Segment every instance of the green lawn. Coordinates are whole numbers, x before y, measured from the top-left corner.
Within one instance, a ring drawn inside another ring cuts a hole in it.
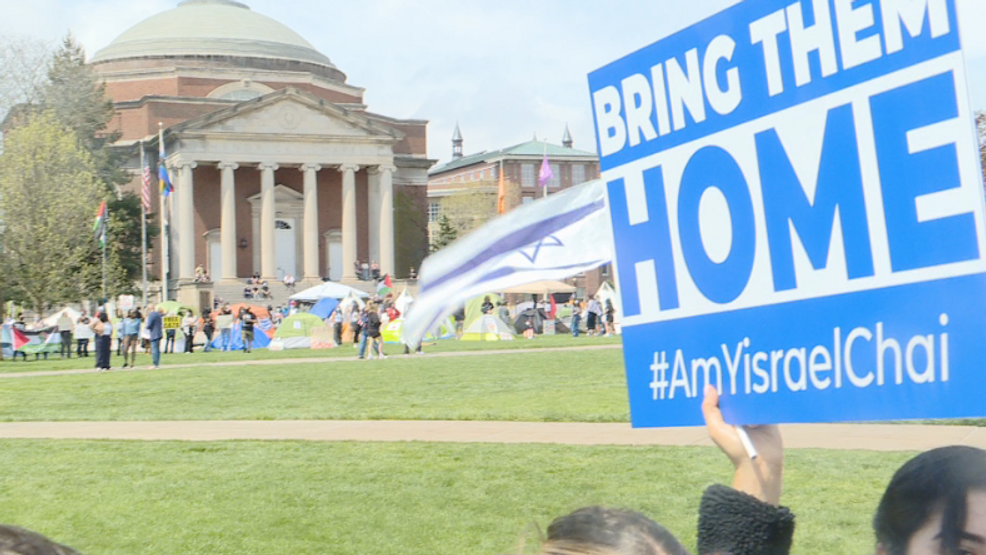
[[[541,336],[533,340],[518,339],[513,341],[493,342],[468,342],[444,340],[425,346],[425,351],[429,353],[492,350],[508,350],[538,348],[555,348],[598,345],[620,345],[620,337],[585,337],[573,338],[567,335]],[[162,355],[162,365],[193,364],[247,360],[281,360],[285,359],[355,357],[357,352],[350,344],[340,348],[323,350],[295,350],[271,352],[265,349],[256,350],[248,354],[241,352],[216,352],[204,353],[199,349],[191,355],[180,353]],[[62,359],[55,355],[46,360],[34,360],[33,355],[27,363],[20,359],[15,362],[9,359],[0,363],[0,374],[39,371],[90,369],[94,367],[95,361],[94,355],[80,359],[74,356],[70,359]],[[148,367],[151,363],[151,356],[140,353],[137,358],[137,367]],[[403,353],[403,346],[388,343],[384,352]],[[122,359],[117,357],[114,350],[111,360],[114,369],[122,365]]]
[[[205,554],[291,554],[414,555],[499,554],[516,551],[516,541],[533,521],[545,528],[552,518],[582,506],[596,504],[637,509],[665,525],[691,549],[695,543],[696,513],[701,490],[712,482],[729,482],[730,468],[722,454],[707,448],[582,447],[525,445],[381,444],[272,442],[183,443],[0,441],[0,521],[32,528],[93,555],[160,553]],[[789,452],[783,501],[797,513],[796,554],[872,553],[869,519],[889,476],[910,455],[898,453],[799,451]]]
[[[85,420],[292,419],[416,419],[621,422],[629,420],[621,349],[590,351],[551,351],[472,357],[397,356],[384,361],[350,361],[331,363],[294,363],[281,366],[193,367],[134,372],[0,379],[0,421]]]

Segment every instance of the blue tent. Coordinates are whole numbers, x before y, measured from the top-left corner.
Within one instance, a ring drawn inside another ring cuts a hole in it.
[[[241,323],[237,322],[231,333],[230,350],[244,350],[244,344],[242,338],[241,327]],[[252,348],[255,349],[267,348],[271,340],[260,328],[258,323],[254,328],[254,340]],[[212,348],[218,350],[222,348],[222,340],[221,333],[217,331],[212,344]]]
[[[326,297],[320,300],[310,309],[309,313],[323,319],[327,318],[339,304],[339,299]]]

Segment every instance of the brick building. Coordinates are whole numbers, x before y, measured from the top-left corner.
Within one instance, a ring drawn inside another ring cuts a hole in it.
[[[363,101],[364,89],[346,83],[346,74],[291,29],[232,0],[188,0],[129,29],[91,59],[91,64],[104,80],[117,111],[109,129],[122,135],[116,146],[130,153],[134,191],[140,188],[139,144],[144,143],[148,164],[156,175],[159,123],[163,126],[167,162],[176,191],[165,202],[156,194],[152,211],[169,214],[168,253],[157,243],[153,271],[158,276],[166,272],[169,289],[190,305],[204,303],[213,288],[194,282],[196,267],[203,266],[217,283],[233,287],[256,272],[272,283],[290,273],[306,285],[323,279],[355,281],[355,261],[378,260],[383,272],[399,276],[427,254],[426,231],[407,228],[424,219],[427,177],[426,121],[397,119],[370,112]]]
[[[508,211],[524,203],[531,202],[545,194],[544,189],[538,186],[538,175],[543,159],[547,157],[554,177],[546,184],[548,194],[599,178],[598,156],[594,153],[575,149],[571,134],[566,125],[561,145],[553,144],[546,141],[533,140],[497,150],[469,155],[463,155],[464,138],[457,124],[452,139],[452,157],[449,162],[435,166],[428,172],[428,216],[430,237],[437,232],[439,219],[450,199],[462,194],[480,192],[496,195],[501,171],[508,189],[514,193],[508,196]],[[579,288],[579,295],[594,294],[602,283],[612,277],[608,266],[573,278],[570,282]],[[489,218],[495,216],[496,204],[492,204]]]

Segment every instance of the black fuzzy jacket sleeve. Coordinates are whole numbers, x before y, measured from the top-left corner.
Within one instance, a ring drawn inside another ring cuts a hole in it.
[[[788,508],[774,506],[723,485],[713,485],[704,492],[700,506],[698,528],[698,554],[703,555],[787,555],[790,551],[795,527],[794,516]]]

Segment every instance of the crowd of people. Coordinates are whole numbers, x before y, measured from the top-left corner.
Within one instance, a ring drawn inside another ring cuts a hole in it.
[[[892,475],[871,520],[875,555],[983,555],[986,551],[986,451],[964,445],[934,449],[911,458]],[[784,455],[779,429],[775,426],[750,427],[747,434],[758,455],[752,458],[737,429],[725,423],[718,405],[718,395],[714,387],[708,387],[702,407],[709,436],[733,464],[732,486],[712,485],[701,494],[697,522],[697,554],[702,555],[788,555],[794,542],[796,517],[792,511],[780,504],[783,477]],[[672,532],[638,511],[590,505],[557,518],[548,527],[545,539],[536,547],[538,555],[688,555],[688,551]],[[15,555],[78,555],[75,551],[28,530],[0,525],[0,553]]]

